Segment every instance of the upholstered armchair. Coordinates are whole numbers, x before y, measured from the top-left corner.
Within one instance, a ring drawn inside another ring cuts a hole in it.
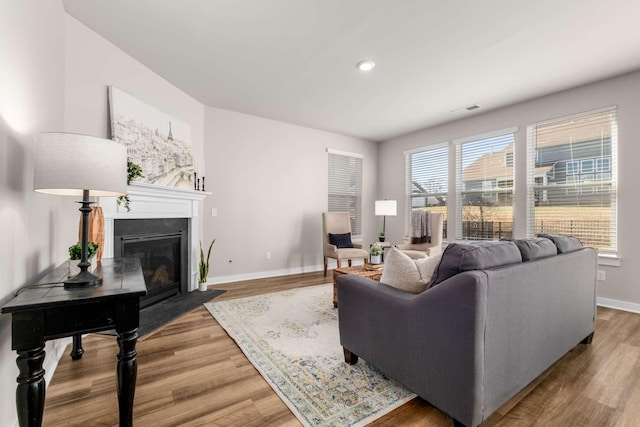
[[[369,251],[362,249],[362,244],[351,242],[351,224],[348,212],[322,212],[323,236],[324,275],[327,276],[328,258],[337,259],[337,268],[341,268],[341,260],[347,260],[350,267],[352,259],[362,258],[366,263]]]
[[[433,212],[430,216],[430,221],[431,235],[430,242],[426,243],[421,243],[411,244],[413,235],[410,235],[408,242],[404,244],[400,244],[396,246],[399,249],[413,259],[417,259],[429,257],[437,255],[442,252],[442,241],[443,219],[442,213],[437,213]],[[413,226],[409,229],[414,230]]]

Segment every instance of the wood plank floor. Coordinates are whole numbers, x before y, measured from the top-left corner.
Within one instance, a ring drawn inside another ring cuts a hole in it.
[[[138,342],[138,375],[134,413],[134,425],[141,426],[301,426],[297,420],[204,307],[199,307]],[[596,331],[592,346],[578,345],[519,394],[497,411],[483,426],[640,426],[640,315],[604,308],[598,308]],[[44,426],[118,426],[118,418],[115,378],[115,358],[117,347],[114,336],[90,335],[84,341],[85,354],[82,359],[75,362],[65,355],[60,362],[47,391],[44,419]],[[319,272],[218,285],[227,292],[215,300],[223,300],[330,282],[330,273],[325,277]],[[452,426],[451,419],[421,399],[417,398],[374,422],[371,426]]]

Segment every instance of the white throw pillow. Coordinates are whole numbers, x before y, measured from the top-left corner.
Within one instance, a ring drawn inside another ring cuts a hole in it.
[[[415,261],[405,254],[393,247],[385,256],[385,261],[382,275],[381,282],[385,284],[407,292],[417,294],[423,292],[427,287],[429,280],[425,281],[421,280],[421,276]]]
[[[433,275],[435,270],[440,262],[442,258],[442,252],[440,254],[429,257],[416,260],[415,262],[423,282],[427,283],[427,289],[431,284]]]

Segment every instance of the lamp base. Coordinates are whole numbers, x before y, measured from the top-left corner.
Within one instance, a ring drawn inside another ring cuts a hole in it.
[[[82,271],[75,276],[64,281],[64,289],[77,288],[99,286],[103,283],[103,278],[95,275],[87,271]]]

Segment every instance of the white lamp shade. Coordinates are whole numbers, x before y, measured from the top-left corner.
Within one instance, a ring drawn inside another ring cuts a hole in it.
[[[38,192],[61,195],[82,196],[84,190],[89,190],[91,196],[116,196],[125,195],[127,190],[127,151],[125,146],[114,141],[91,136],[67,133],[44,133],[36,136],[35,142],[34,165],[34,190]]]
[[[376,200],[375,203],[375,216],[397,216],[397,204],[396,200]]]

